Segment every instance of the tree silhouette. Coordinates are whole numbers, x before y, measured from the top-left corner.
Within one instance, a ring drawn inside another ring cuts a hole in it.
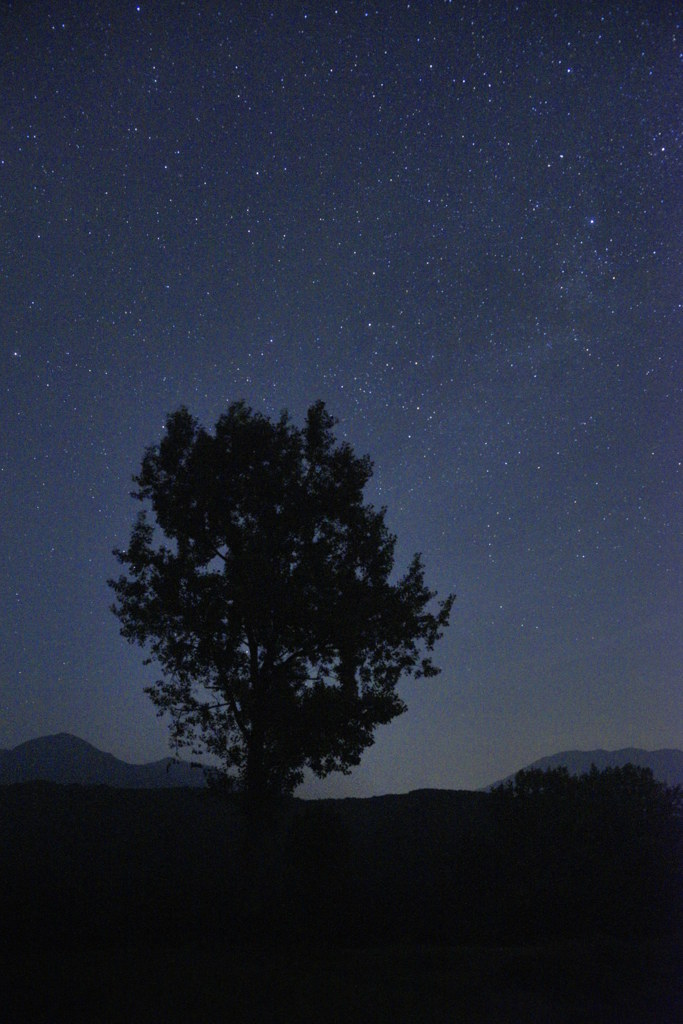
[[[145,452],[133,497],[146,505],[134,524],[128,548],[114,553],[127,572],[109,583],[117,596],[113,608],[125,638],[146,648],[164,676],[146,689],[161,715],[169,713],[174,743],[217,756],[219,779],[244,791],[252,804],[294,791],[307,765],[321,778],[334,770],[347,773],[373,741],[373,730],[406,710],[396,690],[401,675],[430,676],[438,672],[429,655],[448,622],[453,595],[427,610],[436,594],[426,588],[421,556],[416,554],[403,578],[391,583],[396,539],[385,526],[385,510],[363,503],[363,491],[372,473],[372,462],[333,437],[334,420],[320,401],[309,408],[303,430],[293,426],[285,412],[275,423],[240,402],[231,404],[210,435],[183,406],[168,418],[163,439]]]
[[[498,786],[492,792],[495,826],[490,861],[480,854],[478,860],[487,876],[496,876],[506,896],[509,920],[514,928],[524,921],[529,931],[582,934],[599,931],[628,935],[644,934],[680,928],[683,885],[683,795],[679,787],[671,787],[653,777],[652,770],[630,764],[571,775],[565,767],[522,770],[513,780]]]

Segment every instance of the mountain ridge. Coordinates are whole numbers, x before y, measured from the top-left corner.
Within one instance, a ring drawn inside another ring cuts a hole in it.
[[[205,785],[205,779],[201,768],[169,758],[142,764],[130,764],[70,733],[63,732],[29,740],[13,748],[0,751],[0,785],[37,781],[47,781],[61,784],[106,785],[117,788],[146,789],[181,787],[200,787]]]
[[[626,747],[613,750],[598,748],[591,750],[569,750],[543,757],[527,765],[523,770],[547,770],[565,766],[572,775],[587,773],[594,764],[599,771],[611,767],[622,767],[629,763],[639,767],[650,768],[655,778],[669,785],[683,786],[683,750],[676,748],[661,748],[651,751],[641,748]],[[514,780],[516,772],[482,788],[489,790],[497,786]]]
[[[169,758],[141,764],[131,764],[99,749],[85,740],[70,733],[62,732],[25,741],[13,748],[0,750],[0,785],[39,781],[55,782],[59,784],[106,785],[117,788],[150,789],[182,787],[200,788],[207,784],[201,767]],[[651,769],[655,778],[669,785],[683,785],[683,750],[675,748],[661,748],[650,752],[642,748],[626,747],[611,751],[600,748],[586,751],[569,750],[541,758],[527,765],[523,770],[567,767],[571,774],[580,774],[589,770],[593,763],[600,770],[609,767],[619,767],[629,763]],[[486,791],[497,785],[513,780],[516,773],[481,788]],[[418,787],[414,792],[424,791],[424,787]]]

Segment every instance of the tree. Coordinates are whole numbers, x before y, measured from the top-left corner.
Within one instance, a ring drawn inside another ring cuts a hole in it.
[[[320,777],[358,764],[376,729],[407,709],[395,689],[402,675],[418,677],[438,674],[429,654],[448,623],[453,595],[428,610],[436,595],[425,586],[422,558],[416,553],[403,577],[391,583],[396,538],[385,527],[385,511],[363,503],[363,491],[372,474],[372,462],[333,437],[334,421],[321,401],[309,408],[303,430],[293,426],[286,412],[275,422],[236,401],[219,419],[211,435],[182,407],[168,418],[163,439],[146,450],[132,496],[145,505],[134,524],[128,548],[113,552],[128,572],[109,583],[117,597],[113,607],[125,639],[144,647],[163,670],[163,678],[145,688],[161,715],[170,714],[173,743],[216,756],[221,766],[216,775],[226,784],[239,786],[253,804],[295,790],[307,765]]]
[[[683,793],[654,778],[651,769],[627,764],[573,775],[564,767],[543,770],[532,768],[518,772],[514,779],[495,788],[492,795],[497,832],[493,838],[494,861],[485,870],[489,876],[496,875],[504,891],[510,923],[524,922],[529,934],[544,929],[583,935],[594,930],[623,935],[680,929],[683,886]]]

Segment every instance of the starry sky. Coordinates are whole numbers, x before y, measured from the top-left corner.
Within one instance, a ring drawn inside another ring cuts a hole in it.
[[[118,572],[111,548],[125,547],[138,505],[128,496],[145,447],[160,440],[166,415],[183,403],[209,428],[235,398],[273,417],[286,407],[297,424],[319,397],[339,420],[338,435],[375,460],[368,500],[387,506],[400,571],[420,549],[431,587],[458,593],[450,629],[438,649],[439,677],[400,685],[410,711],[385,728],[352,775],[305,782],[300,795],[369,795],[424,787],[477,788],[547,754],[570,748],[683,746],[680,503],[681,380],[676,363],[682,332],[681,11],[676,2],[299,2],[5,2],[0,13],[0,346],[0,748],[58,730],[72,732],[126,760],[141,762],[168,755],[168,732],[141,687],[157,675],[119,635],[106,579]]]

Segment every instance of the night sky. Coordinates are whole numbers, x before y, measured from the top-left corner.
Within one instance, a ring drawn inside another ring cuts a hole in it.
[[[458,593],[450,628],[435,657],[441,676],[400,686],[410,710],[383,730],[355,773],[304,785],[301,795],[367,795],[422,787],[477,788],[547,754],[569,748],[683,746],[680,503],[681,380],[676,362],[682,333],[681,10],[677,3],[356,3],[93,3],[3,3],[0,24],[0,616],[0,748],[47,733],[69,731],[120,757],[139,763],[169,754],[168,731],[141,688],[157,675],[119,635],[106,580],[119,572],[111,548],[126,545],[138,504],[128,496],[145,447],[160,440],[166,415],[183,403],[209,428],[236,398],[273,417],[286,407],[299,425],[309,405],[321,397],[339,421],[337,432],[376,464],[368,499],[388,507],[387,523],[398,536],[397,570],[422,550],[431,587]]]

